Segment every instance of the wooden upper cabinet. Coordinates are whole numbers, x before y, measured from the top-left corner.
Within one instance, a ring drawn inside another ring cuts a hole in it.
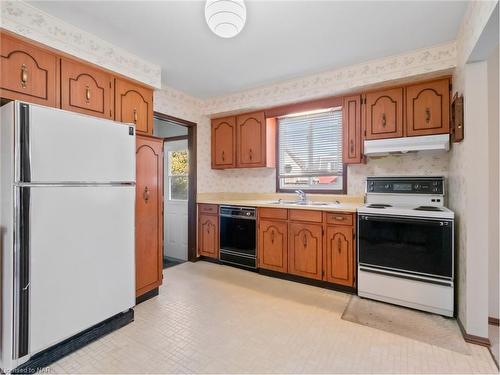
[[[218,221],[218,215],[199,214],[198,225],[198,251],[199,255],[218,259],[219,254],[218,241],[219,236]]]
[[[58,57],[50,52],[42,49],[18,39],[0,32],[1,59],[0,90],[0,97],[15,100],[21,100],[42,105],[54,107],[58,107],[58,80],[57,76],[58,68]]]
[[[266,167],[266,124],[264,112],[258,112],[249,114],[241,115],[236,117],[237,125],[237,143],[236,147],[237,153],[237,167]]]
[[[445,134],[449,133],[450,121],[450,84],[449,79],[443,79],[441,80],[414,85],[406,87],[406,136],[414,136],[438,134]]]
[[[236,131],[236,117],[227,117],[224,118],[212,120],[211,133],[211,137],[212,169],[220,169],[233,168],[236,166],[235,153]]]
[[[111,119],[113,118],[113,103],[112,76],[108,73],[104,71],[79,62],[66,59],[61,59],[61,105],[62,109],[83,113],[89,115]]]
[[[324,258],[325,266],[325,281],[350,287],[354,287],[355,257],[353,234],[353,226],[327,226],[325,237],[325,254]]]
[[[288,244],[289,248],[288,257],[288,272],[295,275],[321,280],[322,278],[322,263],[323,259],[322,246],[322,224],[317,224],[289,223],[289,240]]]
[[[343,100],[343,162],[346,164],[354,164],[362,162],[362,149],[363,141],[361,123],[361,95],[354,95],[356,96],[345,97]]]
[[[288,272],[287,257],[288,250],[287,243],[288,239],[287,222],[263,220],[261,220],[259,224],[259,231],[258,236],[259,240],[258,253],[258,263],[260,268],[267,269],[284,273]]]
[[[403,88],[397,88],[386,90],[367,93],[365,97],[366,102],[365,107],[366,114],[365,115],[365,140],[403,137]]]
[[[115,81],[115,120],[126,123],[134,123],[136,126],[136,132],[144,134],[153,134],[153,91],[150,89],[136,84],[132,82],[117,78]]]
[[[136,297],[158,287],[162,283],[163,241],[163,139],[137,136],[136,141],[136,226],[135,232],[136,248]]]

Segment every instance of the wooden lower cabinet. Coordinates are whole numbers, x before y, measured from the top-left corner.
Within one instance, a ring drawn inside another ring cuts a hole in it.
[[[322,224],[289,223],[288,264],[288,273],[296,275],[321,280],[323,268],[322,236],[323,228]]]
[[[355,214],[346,212],[329,212],[325,211],[264,208],[259,208],[258,243],[257,256],[259,268],[309,278],[352,288],[356,288],[355,277],[356,268],[355,247]]]
[[[204,256],[213,258],[218,259],[219,255],[219,242],[218,240],[219,236],[218,215],[200,213],[198,219],[198,252],[200,256]]]
[[[136,141],[136,298],[156,288],[162,284],[163,254],[163,139],[141,136],[137,136]]]
[[[325,280],[333,283],[351,287],[354,287],[354,277],[355,265],[353,227],[349,226],[327,226],[325,233],[324,260]]]
[[[259,243],[258,266],[262,268],[284,273],[288,272],[288,233],[287,222],[264,220],[260,220],[259,224],[258,239]]]

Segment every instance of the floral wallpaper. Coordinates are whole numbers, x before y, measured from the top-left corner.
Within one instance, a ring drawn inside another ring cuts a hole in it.
[[[51,47],[121,74],[157,88],[161,87],[161,67],[150,63],[95,36],[46,13],[22,1],[1,1],[0,3],[1,17],[1,27],[5,29]]]

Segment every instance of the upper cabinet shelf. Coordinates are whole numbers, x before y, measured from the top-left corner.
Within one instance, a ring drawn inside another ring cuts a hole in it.
[[[153,135],[153,93],[152,89],[114,75],[108,71],[61,54],[54,53],[52,50],[32,44],[5,32],[0,32],[1,58],[0,97],[11,100],[19,100],[67,110],[128,123],[135,123],[137,133]]]
[[[217,119],[212,120],[211,140],[212,152],[212,169],[246,168],[265,167],[274,167],[275,163],[275,147],[276,125],[275,119],[266,119],[264,112],[251,113]]]

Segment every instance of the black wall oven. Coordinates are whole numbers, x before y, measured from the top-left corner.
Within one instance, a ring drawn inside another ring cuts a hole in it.
[[[220,261],[226,263],[253,269],[256,269],[256,209],[251,207],[227,206],[220,206]]]
[[[401,217],[381,215],[368,215],[360,214],[358,218],[358,257],[360,267],[383,271],[385,270],[408,277],[421,277],[425,280],[433,279],[452,280],[454,259],[453,248],[453,220],[416,217]]]

